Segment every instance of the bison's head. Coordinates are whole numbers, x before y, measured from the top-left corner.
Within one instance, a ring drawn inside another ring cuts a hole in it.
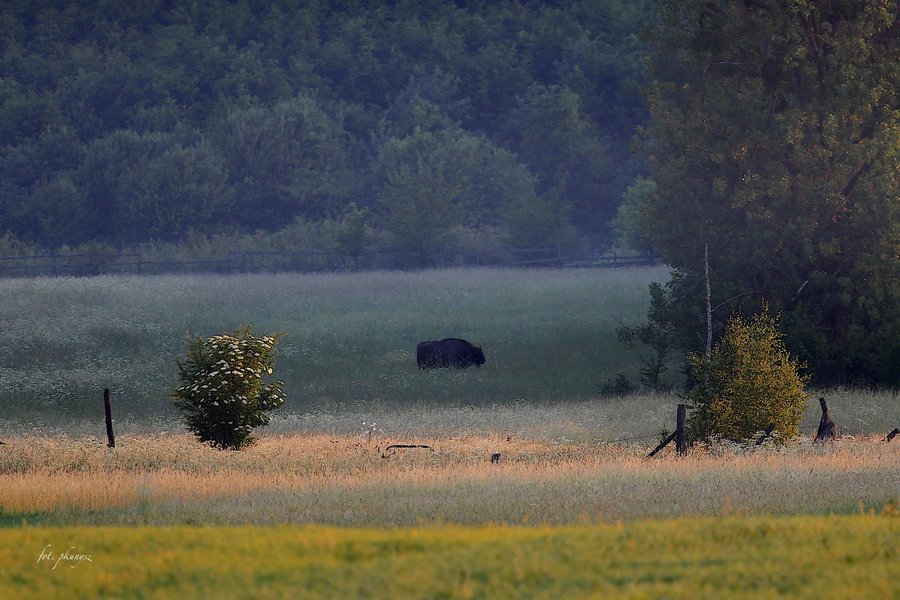
[[[480,346],[473,346],[473,361],[475,365],[480,366],[486,362],[485,357],[482,350]]]

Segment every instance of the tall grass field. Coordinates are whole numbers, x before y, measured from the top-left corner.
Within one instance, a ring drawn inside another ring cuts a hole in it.
[[[288,398],[283,413],[310,412],[371,404],[482,405],[592,398],[602,380],[622,373],[638,378],[638,350],[624,348],[616,339],[617,324],[641,322],[646,312],[648,284],[666,277],[664,268],[615,270],[518,270],[472,269],[414,272],[377,272],[354,274],[261,274],[230,276],[187,276],[0,279],[0,419],[27,419],[45,422],[95,415],[103,387],[111,388],[117,416],[141,418],[173,414],[167,396],[177,384],[175,358],[184,355],[188,335],[208,336],[231,331],[245,323],[257,334],[283,333],[275,375],[284,381]],[[483,347],[488,362],[478,370],[419,372],[414,351],[419,341],[461,336]]]
[[[676,458],[671,448],[650,460],[645,457],[656,440],[623,444],[536,439],[514,435],[460,435],[443,437],[426,430],[401,437],[302,433],[261,436],[257,444],[239,452],[227,452],[200,445],[190,434],[126,435],[113,451],[96,439],[27,435],[11,438],[0,450],[0,525],[78,526],[83,525],[293,525],[324,524],[346,527],[405,527],[451,523],[476,527],[491,523],[550,526],[593,524],[694,516],[895,513],[900,491],[900,450],[881,436],[847,437],[826,446],[806,438],[786,445],[694,447],[688,455]],[[400,443],[429,446],[425,448],[390,449]],[[489,462],[495,452],[501,454],[500,463]]]
[[[679,394],[643,391],[620,397],[600,394],[601,384],[621,374],[638,383],[643,348],[626,348],[617,341],[616,327],[645,320],[649,283],[667,278],[664,268],[601,271],[469,269],[355,274],[0,279],[0,598],[285,598],[771,598],[778,597],[899,598],[900,440],[886,441],[885,434],[900,423],[897,392],[848,389],[811,390],[799,438],[784,443],[696,445],[679,457],[670,446],[650,459],[646,454],[674,428]],[[188,434],[169,401],[189,337],[228,333],[244,323],[258,335],[283,332],[274,374],[289,397],[251,447],[238,451],[215,450]],[[420,371],[415,362],[418,341],[460,336],[482,346],[488,362],[479,369]],[[844,436],[827,444],[812,441],[821,413],[817,397],[824,396]],[[111,388],[116,446],[107,448],[103,416],[103,388]],[[677,382],[677,357],[668,375]]]
[[[0,421],[7,430],[61,425],[77,431],[76,422],[93,422],[102,415],[102,389],[112,390],[114,417],[119,423],[145,427],[148,422],[175,417],[168,395],[178,385],[175,359],[185,354],[188,336],[208,336],[231,331],[243,323],[251,326],[256,334],[283,332],[274,376],[284,381],[288,399],[278,414],[286,425],[293,416],[353,415],[353,419],[385,411],[405,414],[413,408],[442,411],[465,407],[483,417],[485,408],[526,404],[539,407],[597,401],[600,384],[622,373],[638,383],[641,354],[649,355],[649,349],[624,347],[617,339],[616,327],[644,322],[648,301],[647,285],[667,279],[665,268],[635,268],[612,270],[543,270],[465,269],[412,272],[373,272],[353,274],[261,274],[230,276],[187,276],[0,279]],[[482,346],[488,362],[478,369],[421,371],[415,365],[415,346],[421,340],[460,336]],[[898,415],[896,393],[830,392],[842,395],[851,431],[875,431],[892,424]],[[652,415],[660,402],[651,402],[631,412]],[[677,358],[668,373],[670,384],[679,381]],[[640,428],[643,434],[657,432],[659,423],[650,421]],[[815,420],[815,405],[808,419]]]

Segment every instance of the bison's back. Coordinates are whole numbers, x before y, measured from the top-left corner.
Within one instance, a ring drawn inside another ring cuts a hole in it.
[[[439,354],[436,350],[436,345],[439,342],[431,341],[423,341],[417,345],[417,349],[416,353],[418,366],[423,369],[428,368],[433,368],[438,366],[437,361]]]
[[[420,368],[452,367],[465,368],[473,364],[480,366],[486,361],[480,347],[473,346],[469,341],[458,338],[446,338],[439,341],[427,341],[419,343],[417,347],[417,363]]]

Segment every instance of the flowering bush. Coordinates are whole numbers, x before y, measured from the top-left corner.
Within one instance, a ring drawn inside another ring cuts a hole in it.
[[[242,326],[232,334],[220,335],[205,339],[199,337],[190,342],[187,359],[177,359],[179,375],[182,385],[172,393],[172,402],[184,416],[188,428],[203,442],[208,442],[217,447],[237,450],[253,442],[251,429],[269,423],[268,412],[282,405],[285,397],[281,389],[283,382],[263,383],[263,375],[272,374],[275,357],[275,348],[281,335],[254,337],[249,326]]]

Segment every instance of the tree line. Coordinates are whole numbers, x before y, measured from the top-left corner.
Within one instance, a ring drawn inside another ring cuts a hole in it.
[[[384,233],[385,245],[417,255],[419,264],[429,264],[433,249],[457,243],[461,232],[474,231],[515,247],[610,242],[609,224],[627,187],[643,165],[629,150],[630,137],[647,116],[641,96],[643,44],[638,35],[651,13],[649,1],[589,0],[574,2],[271,2],[199,0],[188,3],[163,0],[135,3],[40,0],[6,2],[0,10],[0,187],[0,230],[45,248],[101,242],[121,249],[150,241],[177,242],[189,234],[238,235],[278,231],[297,219],[316,224],[363,216],[366,225]]]

